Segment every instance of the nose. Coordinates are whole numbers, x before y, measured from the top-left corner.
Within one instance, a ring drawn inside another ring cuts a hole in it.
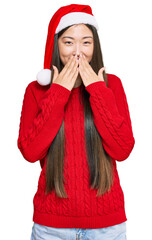
[[[75,57],[75,55],[79,58],[80,57],[81,49],[80,45],[78,44],[76,44],[75,47],[73,54]]]

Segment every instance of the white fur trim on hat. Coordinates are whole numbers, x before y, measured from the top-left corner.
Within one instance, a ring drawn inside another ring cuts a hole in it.
[[[45,85],[43,86],[50,84],[51,80],[51,70],[49,69],[41,69],[43,70],[39,71],[36,77],[37,81],[40,85]]]
[[[74,24],[79,24],[81,23],[93,25],[98,31],[98,25],[96,21],[94,16],[90,14],[86,13],[78,12],[71,12],[73,13],[69,13],[63,16],[60,21],[56,29],[56,32],[54,33],[58,33],[59,32],[66,27]]]

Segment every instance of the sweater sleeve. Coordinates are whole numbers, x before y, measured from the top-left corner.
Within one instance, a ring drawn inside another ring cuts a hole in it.
[[[118,161],[122,161],[126,159],[130,154],[135,144],[135,140],[133,134],[131,121],[129,111],[126,95],[121,81],[117,76],[113,75],[113,80],[112,85],[111,83],[111,88],[107,87],[104,81],[101,81],[89,84],[86,89],[90,94],[89,99],[93,114],[94,123],[102,139],[102,143],[105,150],[110,156]]]
[[[17,144],[23,156],[27,161],[32,162],[43,159],[46,155],[49,148],[61,125],[63,120],[64,114],[64,108],[68,100],[71,91],[64,87],[56,83],[52,83],[50,87],[44,94],[42,98],[37,102],[32,90],[31,84],[28,85],[25,91],[22,108],[20,120],[19,133]]]

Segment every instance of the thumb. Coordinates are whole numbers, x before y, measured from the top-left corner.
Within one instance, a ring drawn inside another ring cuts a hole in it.
[[[98,77],[103,81],[104,80],[103,76],[103,72],[105,69],[105,67],[102,67],[98,72]]]
[[[54,82],[58,76],[59,72],[56,66],[53,65],[53,67],[54,73],[52,82]]]

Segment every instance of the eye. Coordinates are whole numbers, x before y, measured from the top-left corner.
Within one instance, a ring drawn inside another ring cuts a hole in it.
[[[91,42],[87,41],[85,41],[84,44],[87,45],[91,44]]]
[[[70,41],[66,41],[65,44],[67,45],[71,45],[74,44]]]

